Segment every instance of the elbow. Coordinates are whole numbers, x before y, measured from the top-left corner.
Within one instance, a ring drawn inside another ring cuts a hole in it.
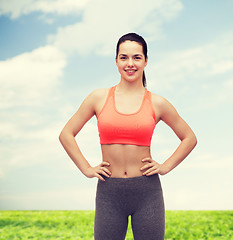
[[[58,138],[61,144],[63,140],[63,131],[60,132],[62,133],[60,133]]]
[[[191,143],[192,141],[193,149],[197,144],[197,138],[194,133],[191,139]]]
[[[63,143],[66,138],[67,134],[67,132],[63,129],[59,135],[59,140],[61,144]]]
[[[74,137],[73,133],[72,133],[68,130],[67,129],[63,129],[59,135],[59,140],[63,146],[63,143],[67,141],[67,139],[71,138],[69,137]]]
[[[194,146],[194,148],[197,144],[197,139],[195,135]]]
[[[197,144],[197,139],[194,133],[192,134],[191,134],[180,140],[183,141],[183,140],[187,141],[187,142],[190,147],[190,148],[194,149]]]

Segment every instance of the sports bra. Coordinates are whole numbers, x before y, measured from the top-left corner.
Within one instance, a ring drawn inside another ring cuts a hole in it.
[[[150,146],[153,132],[156,125],[156,119],[154,110],[152,105],[151,98],[151,93],[145,88],[144,98],[140,107],[135,113],[127,114],[119,112],[116,108],[115,101],[115,93],[116,85],[110,88],[107,98],[103,107],[97,118],[97,123],[99,134],[100,140],[100,144],[124,144],[144,146]]]

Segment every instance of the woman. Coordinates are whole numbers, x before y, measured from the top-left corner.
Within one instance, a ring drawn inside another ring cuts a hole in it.
[[[94,234],[96,240],[120,240],[125,238],[128,222],[128,216],[131,215],[133,233],[136,240],[163,240],[165,224],[163,196],[159,176],[167,174],[186,158],[195,146],[197,142],[195,134],[187,124],[179,115],[173,106],[165,99],[159,95],[150,93],[145,87],[146,83],[144,70],[148,60],[146,42],[142,37],[134,33],[130,33],[121,37],[118,42],[116,52],[116,62],[121,78],[119,84],[109,89],[102,89],[94,90],[83,102],[78,110],[64,127],[59,137],[63,146],[70,157],[84,175],[90,178],[95,177],[99,178],[97,186],[95,220]],[[96,115],[102,152],[102,163],[97,166],[92,167],[82,154],[74,138],[90,118]],[[175,133],[181,141],[175,152],[161,165],[153,159],[150,152],[151,139],[155,126],[160,120],[164,121]]]

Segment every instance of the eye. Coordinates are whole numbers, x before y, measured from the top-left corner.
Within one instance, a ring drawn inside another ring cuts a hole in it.
[[[125,60],[127,58],[125,56],[121,56],[120,58],[121,60]]]
[[[136,56],[135,59],[137,60],[141,60],[141,57],[140,56]]]

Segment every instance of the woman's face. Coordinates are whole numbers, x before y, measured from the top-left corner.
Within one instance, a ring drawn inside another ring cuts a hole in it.
[[[128,41],[128,40],[120,44],[119,49],[118,55],[116,58],[116,63],[122,79],[132,82],[137,80],[142,81],[142,77],[143,71],[147,64],[147,59],[149,58],[145,59],[145,58],[142,45],[134,41]]]

